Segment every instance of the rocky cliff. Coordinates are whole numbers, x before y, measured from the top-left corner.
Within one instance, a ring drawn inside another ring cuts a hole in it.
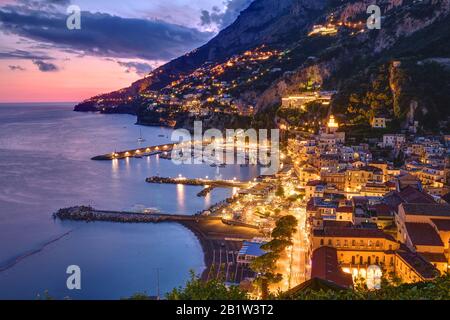
[[[256,113],[278,106],[282,96],[299,91],[301,83],[312,82],[316,87],[340,91],[331,105],[344,117],[354,117],[356,113],[365,118],[382,111],[404,120],[412,103],[417,102],[419,113],[425,117],[426,104],[433,103],[432,109],[440,108],[436,101],[441,95],[433,93],[434,97],[428,97],[428,91],[420,91],[425,97],[406,97],[404,88],[412,88],[418,74],[416,66],[422,67],[431,63],[450,56],[450,27],[450,0],[376,0],[382,11],[382,26],[380,30],[368,30],[365,25],[368,17],[366,10],[373,0],[255,0],[229,27],[223,30],[207,44],[157,69],[141,80],[122,90],[90,99],[77,106],[76,110],[83,111],[98,110],[108,112],[129,112],[141,108],[140,117],[145,119],[146,99],[142,100],[142,94],[152,91],[158,92],[177,80],[194,72],[207,63],[213,66],[245,51],[263,45],[285,52],[276,68],[283,71],[277,76],[268,73],[258,86],[243,86],[234,97],[241,104],[253,105]],[[338,28],[337,34],[330,36],[308,36],[314,25],[332,23]],[[391,66],[394,61],[404,61],[402,80],[397,83]],[[441,87],[444,91],[448,85],[443,74],[444,83]],[[402,89],[395,90],[396,82]],[[389,104],[379,109],[381,103]],[[444,111],[444,116],[448,118],[448,111]],[[104,103],[99,107],[99,100]]]

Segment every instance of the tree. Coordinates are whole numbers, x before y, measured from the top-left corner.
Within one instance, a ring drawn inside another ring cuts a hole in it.
[[[215,280],[204,281],[197,277],[193,271],[191,271],[191,277],[184,287],[175,288],[165,296],[169,300],[244,300],[248,299],[248,294],[236,286],[232,286],[228,287],[221,281],[214,279]]]
[[[431,281],[408,284],[395,285],[391,283],[383,285],[380,290],[341,290],[337,291],[333,290],[321,290],[317,291],[309,290],[298,292],[293,296],[282,294],[277,298],[282,299],[307,300],[450,300],[450,275],[446,275]]]
[[[271,234],[272,240],[260,247],[264,250],[269,252],[257,258],[250,265],[251,269],[257,273],[257,282],[261,289],[262,295],[262,299],[267,299],[269,292],[268,288],[270,283],[276,283],[282,280],[282,274],[275,273],[277,261],[288,246],[292,244],[292,235],[296,232],[297,220],[294,216],[289,215],[281,218],[276,222],[276,225]]]
[[[260,286],[262,299],[266,300],[269,294],[269,283],[276,283],[282,280],[282,274],[275,273],[276,267],[276,263],[279,258],[279,254],[275,252],[269,252],[265,254],[256,258],[251,262],[250,267],[257,275],[256,283]]]
[[[283,239],[291,242],[293,234],[297,231],[297,224],[298,224],[297,220],[294,216],[290,215],[288,215],[279,219],[276,223],[276,225],[272,232],[272,238],[277,239]]]
[[[125,299],[128,300],[152,300],[152,297],[151,297],[144,292],[145,293],[136,293],[131,296],[132,297]]]
[[[260,247],[264,250],[266,251],[270,251],[273,252],[280,253],[285,250],[288,246],[292,245],[292,242],[287,240],[281,239],[274,239]]]
[[[403,151],[401,149],[398,153],[398,154],[394,160],[394,166],[395,168],[399,168],[402,167],[405,163],[405,155]]]

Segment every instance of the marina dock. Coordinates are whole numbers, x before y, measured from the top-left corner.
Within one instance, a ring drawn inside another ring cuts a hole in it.
[[[164,152],[171,152],[173,148],[176,144],[167,144],[163,145],[150,146],[134,149],[117,152],[114,152],[93,157],[91,160],[106,161],[110,161],[116,159],[123,159],[133,157],[139,157],[148,156]]]
[[[195,179],[191,179],[182,177],[174,178],[161,177],[157,176],[153,176],[146,179],[146,182],[150,183],[161,184],[178,184],[194,186],[203,186],[211,188],[247,188],[251,186],[251,182],[246,182],[235,180],[221,180],[199,179],[200,178]]]

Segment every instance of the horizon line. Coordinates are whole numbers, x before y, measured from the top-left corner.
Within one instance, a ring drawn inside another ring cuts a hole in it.
[[[50,104],[67,103],[74,103],[76,104],[81,102],[77,101],[4,101],[6,102],[0,101],[0,104],[29,104],[46,103]]]

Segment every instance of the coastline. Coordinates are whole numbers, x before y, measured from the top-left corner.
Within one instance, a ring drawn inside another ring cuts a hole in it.
[[[235,258],[242,245],[243,241],[250,240],[260,235],[256,229],[240,226],[231,226],[221,222],[212,226],[204,225],[210,223],[207,221],[179,221],[178,223],[182,225],[192,232],[199,241],[203,251],[205,267],[200,277],[204,282],[213,279],[223,279],[227,282],[231,282],[229,278],[228,272],[225,272],[224,267],[228,270],[234,267],[238,268]],[[234,278],[242,280],[237,274]],[[230,255],[233,255],[234,259],[229,259]]]
[[[209,270],[211,269],[213,262],[213,247],[211,243],[207,240],[205,235],[197,228],[192,224],[184,222],[177,222],[181,225],[187,229],[192,232],[199,242],[202,249],[203,254],[204,268],[201,273],[200,278],[204,281],[208,280]]]
[[[250,240],[261,235],[258,229],[249,226],[226,223],[219,217],[212,217],[199,215],[185,216],[181,215],[159,214],[150,214],[123,212],[105,211],[94,210],[90,207],[75,207],[62,209],[52,215],[55,219],[91,222],[96,221],[100,222],[104,221],[120,223],[178,223],[193,233],[198,240],[203,251],[205,268],[199,276],[204,281],[215,279],[220,279],[226,282],[240,283],[245,277],[251,273],[248,268],[237,263],[237,254],[242,245],[243,241]]]

